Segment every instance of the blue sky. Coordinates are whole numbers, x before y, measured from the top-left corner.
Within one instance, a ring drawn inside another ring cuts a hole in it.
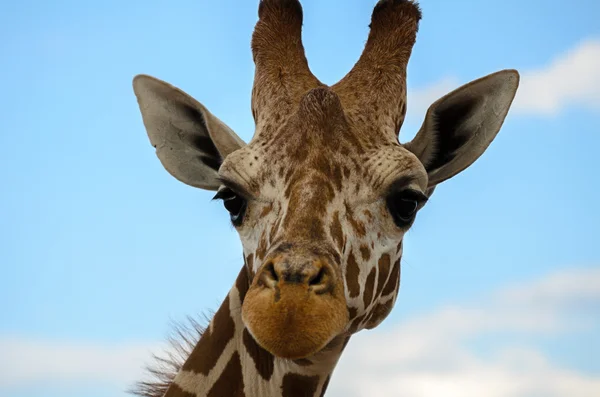
[[[171,321],[218,306],[242,265],[240,243],[219,203],[210,202],[211,194],[181,184],[163,170],[146,136],[131,85],[134,74],[147,73],[173,83],[197,98],[248,142],[254,130],[249,101],[254,69],[248,42],[257,16],[257,2],[165,1],[94,2],[25,0],[0,4],[0,66],[3,94],[0,98],[0,187],[0,269],[0,396],[23,397],[120,396],[145,358],[145,351],[164,339]],[[531,372],[529,389],[484,389],[485,396],[588,396],[600,383],[600,254],[597,248],[600,194],[597,184],[600,110],[600,3],[593,1],[422,1],[423,19],[409,68],[409,117],[401,133],[401,142],[410,139],[419,127],[428,103],[459,85],[503,68],[517,68],[524,77],[515,104],[497,139],[472,167],[438,188],[406,239],[400,298],[392,314],[378,330],[361,334],[348,354],[363,360],[361,347],[383,340],[406,347],[424,345],[415,355],[421,362],[405,361],[404,349],[386,365],[374,358],[367,371],[342,362],[332,382],[332,395],[343,395],[345,386],[358,396],[374,384],[383,385],[379,395],[412,395],[440,395],[415,383],[443,385],[444,374],[438,373],[439,356],[429,350],[439,342],[449,349],[443,357],[454,357],[451,378],[474,384],[512,383],[514,374]],[[362,50],[374,1],[305,1],[304,43],[312,70],[324,83],[334,84],[351,68]],[[548,391],[536,377],[570,385],[578,394],[563,394],[559,385]],[[489,379],[476,371],[490,364]],[[457,323],[471,325],[466,329],[453,330]],[[454,339],[443,339],[445,326]]]

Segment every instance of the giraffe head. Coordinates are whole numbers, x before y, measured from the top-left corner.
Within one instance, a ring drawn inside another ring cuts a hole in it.
[[[372,13],[371,30],[364,52],[352,70],[337,85],[325,86],[310,72],[301,41],[302,10],[298,0],[262,0],[259,7],[259,18],[251,41],[256,69],[251,105],[257,129],[248,145],[197,101],[175,87],[143,74],[133,79],[146,130],[162,164],[174,177],[190,186],[216,191],[241,238],[250,285],[242,307],[243,322],[259,344],[277,357],[297,359],[314,355],[338,337],[376,326],[390,313],[398,294],[403,237],[438,184],[461,172],[481,156],[500,129],[517,90],[519,75],[515,70],[500,71],[469,83],[435,101],[427,111],[421,128],[411,142],[401,144],[397,137],[406,112],[406,67],[414,44],[421,13],[415,2],[404,0],[380,0]]]

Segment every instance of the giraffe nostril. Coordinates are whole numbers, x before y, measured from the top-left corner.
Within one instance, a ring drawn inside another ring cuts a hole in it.
[[[303,261],[297,264],[291,263],[284,258],[276,258],[267,261],[263,266],[257,279],[257,286],[264,287],[269,289],[290,288],[294,285],[308,287],[312,293],[321,294],[328,292],[333,288],[331,269],[327,265],[317,261],[312,263]]]
[[[279,278],[276,271],[273,263],[271,262],[266,266],[265,271],[268,276],[268,277],[272,279],[272,281],[277,282],[279,281]]]
[[[268,262],[264,267],[260,274],[257,280],[258,285],[269,288],[274,288],[279,281],[279,276],[276,270],[273,262]]]
[[[309,285],[312,286],[318,285],[322,283],[324,281],[325,275],[325,268],[323,267],[321,267],[316,275],[313,276],[309,281]]]

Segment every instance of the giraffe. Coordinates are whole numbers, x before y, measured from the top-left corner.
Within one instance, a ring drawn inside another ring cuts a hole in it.
[[[431,103],[418,134],[409,142],[401,144],[398,135],[406,114],[406,68],[415,41],[421,14],[418,4],[410,0],[381,0],[374,6],[366,48],[350,72],[332,87],[324,84],[311,73],[301,40],[302,8],[298,0],[261,0],[251,43],[255,72],[251,101],[256,131],[248,144],[200,103],[173,85],[143,74],[134,77],[133,85],[146,130],[164,168],[178,180],[193,187],[216,192],[215,199],[221,200],[242,242],[244,263],[235,283],[205,330],[198,326],[195,335],[183,335],[183,344],[176,346],[182,360],[172,355],[161,362],[170,368],[153,369],[158,381],[141,383],[137,394],[150,397],[281,396],[323,396],[342,352],[354,333],[377,327],[388,315],[396,303],[400,280],[403,237],[438,185],[463,171],[480,157],[499,132],[516,93],[520,77],[516,70],[503,70],[472,81]]]

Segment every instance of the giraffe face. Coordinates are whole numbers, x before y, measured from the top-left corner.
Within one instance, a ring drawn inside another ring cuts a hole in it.
[[[428,108],[422,127],[411,142],[400,144],[397,137],[406,111],[406,67],[415,39],[421,12],[413,0],[379,0],[372,14],[370,32],[365,49],[356,65],[341,81],[328,88],[310,72],[301,41],[302,9],[298,0],[261,0],[257,23],[251,44],[256,69],[251,103],[257,131],[248,145],[199,102],[175,87],[149,76],[136,76],[133,84],[148,135],[164,168],[177,179],[196,188],[215,190],[227,209],[243,243],[245,262],[252,282],[242,305],[242,320],[257,342],[277,357],[304,358],[323,350],[336,336],[375,327],[389,314],[398,293],[403,236],[437,185],[465,170],[482,155],[500,130],[516,93],[520,77],[514,69],[497,72],[469,83],[440,98]]]
[[[298,111],[271,134],[258,134],[259,138],[228,156],[218,171],[223,184],[216,196],[223,198],[242,241],[247,267],[253,281],[243,305],[243,318],[250,332],[261,345],[275,355],[288,358],[307,357],[319,351],[338,335],[376,326],[390,313],[398,292],[403,236],[412,223],[417,212],[427,200],[427,173],[418,158],[396,141],[367,136],[348,121],[338,96],[331,89],[319,88],[309,92],[301,101]]]

